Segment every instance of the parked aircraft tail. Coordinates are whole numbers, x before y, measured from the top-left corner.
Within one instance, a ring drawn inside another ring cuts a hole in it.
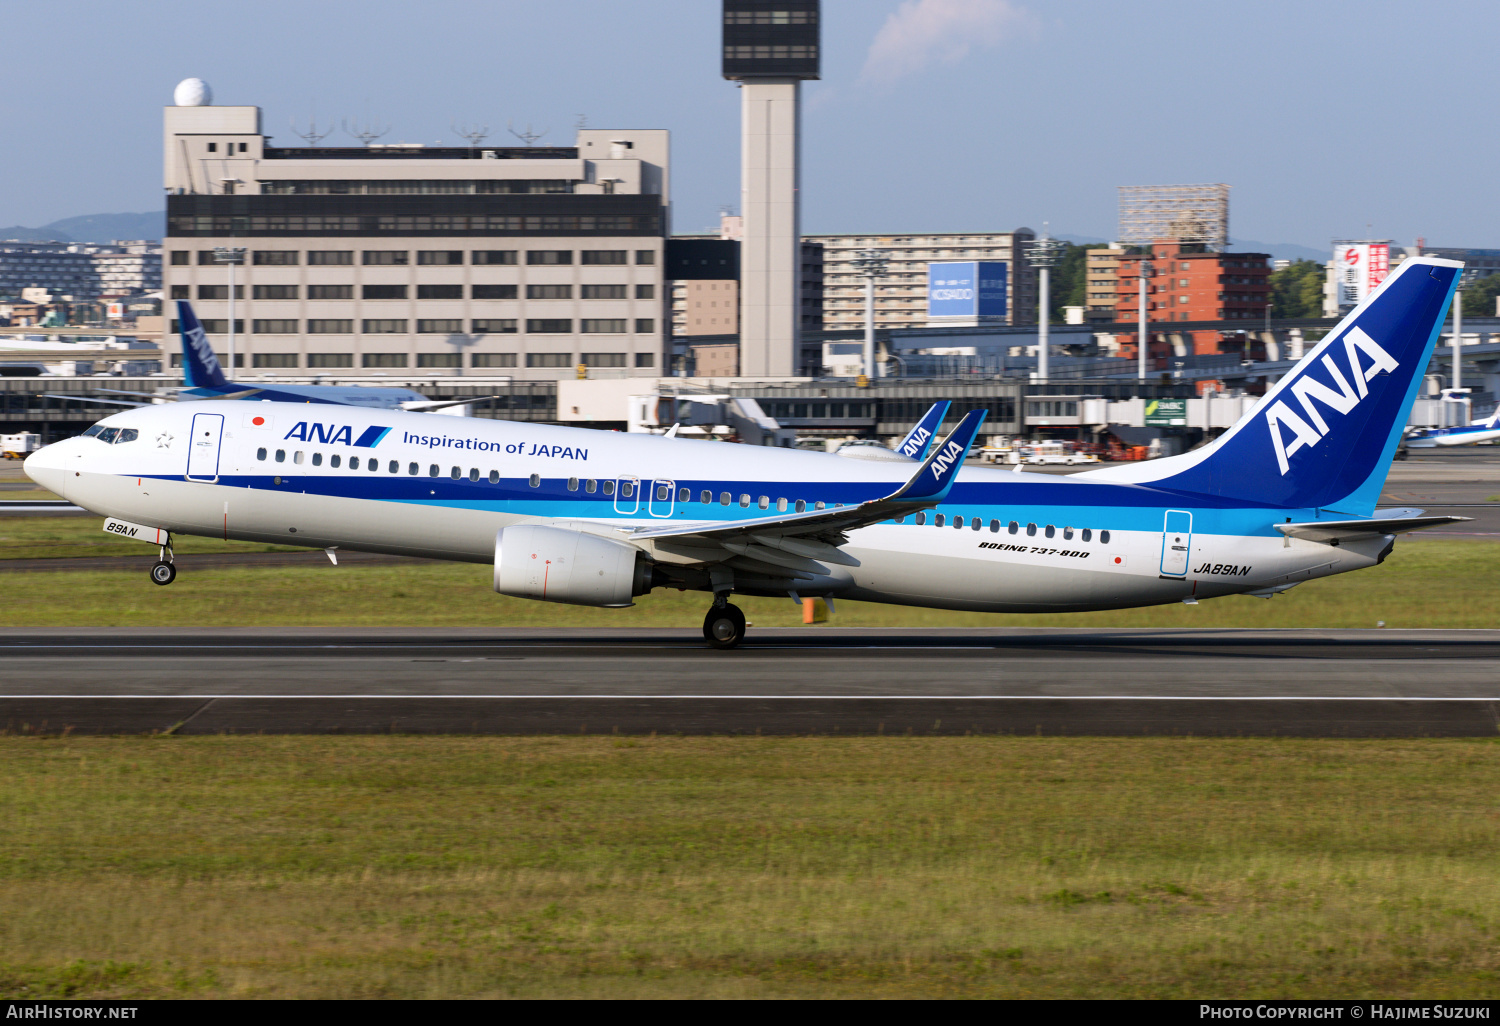
[[[1352,311],[1257,404],[1253,411],[1211,445],[1183,455],[1125,468],[1111,468],[1082,475],[1093,479],[1136,482],[1282,508],[1327,509],[1356,516],[1371,515],[1405,427],[1453,294],[1462,262],[1419,256],[1404,261],[1371,296]]]
[[[182,362],[185,385],[191,388],[220,388],[228,385],[228,380],[206,337],[204,329],[188,301],[178,300],[177,305],[182,345]]]

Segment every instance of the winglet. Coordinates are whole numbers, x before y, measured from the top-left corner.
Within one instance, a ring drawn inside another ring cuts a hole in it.
[[[928,458],[903,488],[891,495],[889,499],[910,502],[937,502],[947,495],[987,414],[986,410],[974,410],[967,414],[945,440],[936,446]]]
[[[940,401],[932,406],[894,450],[900,454],[916,461],[924,460],[951,405],[951,401]]]
[[[189,388],[221,388],[229,383],[206,337],[206,333],[188,301],[178,300],[177,304],[182,347],[184,383]]]

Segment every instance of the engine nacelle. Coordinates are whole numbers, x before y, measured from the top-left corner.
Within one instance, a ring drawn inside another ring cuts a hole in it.
[[[638,549],[610,539],[569,529],[536,525],[518,525],[499,530],[496,536],[494,568],[494,590],[499,593],[519,597],[563,603],[610,607],[631,606],[633,596],[649,592],[653,570]]]

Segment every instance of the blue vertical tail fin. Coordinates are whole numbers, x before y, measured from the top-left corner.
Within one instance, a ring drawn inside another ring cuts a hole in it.
[[[895,451],[916,461],[923,461],[936,437],[936,433],[951,405],[950,401],[941,401],[934,404],[895,448]]]
[[[182,361],[185,385],[191,388],[222,388],[228,384],[228,380],[206,337],[203,327],[188,301],[178,300],[177,305],[182,346]]]
[[[1462,262],[1427,257],[1407,259],[1264,396],[1253,411],[1211,445],[1194,452],[1134,467],[1093,473],[1090,477],[1142,483],[1288,509],[1327,509],[1362,517],[1373,512],[1451,301]]]

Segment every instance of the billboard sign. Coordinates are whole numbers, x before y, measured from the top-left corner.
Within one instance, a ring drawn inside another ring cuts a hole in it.
[[[1354,306],[1365,300],[1384,280],[1389,272],[1389,243],[1360,242],[1362,243],[1336,243],[1334,250],[1337,301],[1340,306]]]
[[[1147,399],[1144,409],[1145,426],[1165,427],[1170,426],[1186,426],[1187,422],[1186,406],[1187,400],[1182,398]]]
[[[928,268],[928,314],[929,318],[946,317],[1005,317],[1007,309],[1008,264],[1001,261],[929,263]]]

